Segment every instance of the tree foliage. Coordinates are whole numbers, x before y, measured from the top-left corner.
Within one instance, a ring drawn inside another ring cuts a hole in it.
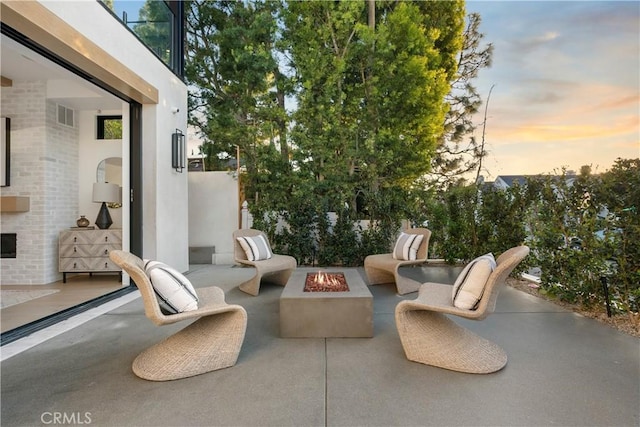
[[[122,118],[116,119],[108,119],[104,120],[104,139],[122,139],[123,132],[122,129]]]
[[[431,196],[426,198],[423,210],[424,214],[419,219],[427,224],[432,233],[430,244],[431,257],[444,258],[448,263],[466,262],[482,254],[490,252],[498,254],[508,248],[522,244],[526,239],[525,218],[529,205],[525,192],[521,187],[515,186],[505,190],[500,190],[490,185],[484,185],[480,189],[474,184],[471,185],[452,185],[447,192],[431,192]],[[479,189],[481,197],[477,197]]]
[[[464,21],[464,2],[458,0],[447,2],[254,2],[192,1],[188,15],[189,52],[186,70],[190,88],[190,123],[198,128],[204,141],[203,150],[209,159],[234,156],[236,145],[247,173],[242,177],[252,213],[262,215],[269,211],[283,212],[285,198],[301,194],[326,210],[348,205],[351,217],[363,216],[374,217],[386,208],[375,205],[381,194],[405,193],[431,168],[431,160],[441,140],[448,106],[445,98],[457,73]],[[283,101],[288,96],[295,108],[288,112]],[[398,210],[395,221],[402,217],[403,212]]]
[[[538,178],[531,183],[532,207],[533,216],[529,224],[532,232],[532,245],[536,248],[534,259],[543,271],[542,279],[544,288],[568,300],[590,306],[601,298],[600,285],[600,278],[605,268],[604,260],[601,256],[607,242],[597,237],[597,232],[603,228],[602,219],[599,215],[604,207],[596,198],[592,197],[598,185],[598,178],[587,174],[576,176],[568,176],[565,170],[560,175]]]
[[[601,185],[594,196],[599,198],[606,211],[603,233],[604,240],[608,243],[607,251],[604,255],[610,268],[608,272],[608,283],[612,288],[614,300],[618,302],[620,311],[638,313],[640,302],[640,159],[617,159],[611,170],[603,174]]]
[[[283,43],[293,75],[297,109],[292,116],[291,146],[295,148],[292,155],[297,177],[310,184],[305,187],[318,205],[338,211],[346,204],[352,217],[380,218],[386,208],[376,203],[384,200],[383,194],[407,194],[417,179],[429,170],[431,159],[441,136],[447,105],[444,100],[455,72],[456,56],[459,47],[464,13],[463,2],[430,3],[429,7],[418,2],[290,2],[283,12]],[[393,222],[398,223],[404,212],[398,208]]]
[[[138,21],[133,24],[132,29],[141,40],[166,64],[170,64],[172,37],[171,39],[172,24],[171,13],[164,1],[151,1],[147,0],[139,11]]]
[[[531,254],[520,267],[538,267],[541,272],[541,286],[543,291],[562,300],[588,307],[604,307],[608,300],[614,312],[629,313],[630,318],[638,322],[640,294],[640,217],[638,210],[640,179],[640,159],[618,159],[611,169],[601,174],[592,174],[590,167],[583,167],[579,175],[573,175],[564,170],[554,174],[529,177],[525,185],[515,185],[503,191],[484,184],[480,189],[480,198],[476,198],[476,185],[454,185],[446,192],[431,191],[424,194],[422,211],[414,218],[419,223],[425,222],[432,233],[429,248],[430,257],[442,257],[449,262],[465,262],[488,251],[498,254],[508,248],[525,243],[532,248]],[[607,291],[603,286],[603,279],[607,285]]]
[[[464,1],[443,2],[255,2],[191,1],[188,16],[189,53],[185,72],[190,86],[190,123],[200,129],[209,169],[222,158],[232,157],[238,148],[246,173],[241,176],[251,212],[260,222],[284,217],[290,226],[281,236],[285,244],[294,246],[305,240],[301,237],[312,224],[324,228],[319,234],[336,237],[336,230],[325,224],[326,211],[338,211],[338,228],[345,233],[353,228],[345,224],[364,218],[375,221],[363,240],[369,248],[388,246],[401,220],[420,207],[418,179],[430,171],[442,145],[451,126],[451,91],[458,81],[472,79],[478,73],[468,65],[476,61],[478,69],[487,63],[488,51],[477,53],[479,19],[465,31]],[[327,260],[336,260],[337,249],[327,237],[313,248]],[[283,101],[287,95],[296,107],[287,112]],[[299,257],[307,259],[310,248],[306,243]]]
[[[473,84],[480,70],[491,66],[493,48],[493,44],[482,45],[484,35],[480,32],[481,18],[479,14],[473,13],[468,16],[467,24],[462,37],[463,45],[458,53],[456,66],[457,72],[451,84],[451,89],[446,98],[449,108],[444,124],[444,132],[436,153],[432,160],[432,170],[428,177],[428,184],[444,188],[460,180],[464,174],[473,170],[478,166],[478,162],[485,154],[473,136],[476,126],[472,121],[473,115],[477,113],[482,103],[481,97]]]
[[[277,30],[276,19],[279,3],[273,2],[192,1],[187,16],[188,51],[185,74],[190,87],[189,96],[189,123],[198,130],[204,146],[203,151],[210,157],[234,157],[238,147],[252,179],[260,172],[262,156],[277,153],[276,144],[281,146],[280,151],[287,161],[286,137],[281,136],[286,128],[286,114],[284,110],[284,92],[287,86],[281,82],[282,76],[276,56],[275,45]]]

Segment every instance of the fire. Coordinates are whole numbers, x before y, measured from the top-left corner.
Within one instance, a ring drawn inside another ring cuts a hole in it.
[[[328,273],[319,271],[318,273],[308,273],[304,290],[306,292],[345,292],[349,290],[346,280],[343,273]]]
[[[316,282],[319,284],[329,286],[338,286],[340,283],[336,276],[334,275],[329,276],[327,273],[319,272],[316,275]]]

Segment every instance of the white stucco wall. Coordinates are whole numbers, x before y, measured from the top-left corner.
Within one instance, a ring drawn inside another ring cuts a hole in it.
[[[232,232],[239,228],[238,189],[238,181],[233,175],[227,172],[192,172],[188,174],[189,180],[189,247],[215,247],[215,253],[211,263],[218,264],[233,264],[233,247]]]
[[[181,271],[188,270],[188,185],[187,172],[179,173],[171,168],[171,135],[176,128],[186,132],[187,86],[129,32],[118,20],[113,17],[95,0],[80,0],[71,2],[41,2],[44,6],[64,20],[158,90],[159,100],[157,105],[143,105],[142,117],[143,187],[143,257],[161,260]],[[172,108],[178,108],[180,112],[173,114]],[[128,164],[128,159],[123,158],[123,164]]]

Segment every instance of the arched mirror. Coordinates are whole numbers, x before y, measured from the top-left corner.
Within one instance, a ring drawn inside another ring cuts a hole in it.
[[[117,184],[122,187],[122,157],[111,157],[101,160],[97,167],[96,178],[96,182],[105,182]]]
[[[106,182],[116,184],[122,189],[122,157],[108,157],[99,162],[96,173],[96,182]],[[118,208],[122,206],[121,203],[109,203],[108,208]]]

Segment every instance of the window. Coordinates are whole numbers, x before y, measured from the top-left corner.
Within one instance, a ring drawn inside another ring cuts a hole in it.
[[[97,116],[97,139],[122,139],[122,115],[116,115],[118,116],[112,115],[114,116]]]

